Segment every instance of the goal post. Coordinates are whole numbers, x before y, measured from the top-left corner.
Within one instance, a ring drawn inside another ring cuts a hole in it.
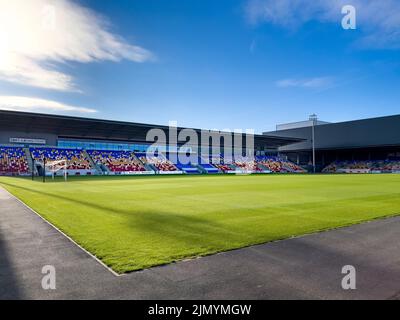
[[[67,168],[68,164],[67,165],[67,160],[64,159],[60,160],[53,160],[55,161],[46,160],[44,163],[44,172],[51,172],[53,180],[57,173],[62,171],[64,178],[65,181],[67,181],[67,176],[68,176],[67,172]]]

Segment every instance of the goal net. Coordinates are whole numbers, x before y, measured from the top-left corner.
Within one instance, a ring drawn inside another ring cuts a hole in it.
[[[54,180],[55,175],[60,174],[58,175],[62,174],[63,175],[65,180],[67,180],[67,160],[57,160],[51,161],[47,160],[45,163],[45,171],[51,173]]]

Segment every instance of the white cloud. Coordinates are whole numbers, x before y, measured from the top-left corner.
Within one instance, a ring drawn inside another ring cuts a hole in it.
[[[283,88],[293,87],[308,88],[326,88],[332,85],[334,80],[330,77],[314,77],[316,78],[297,79],[293,78],[283,79],[276,82],[276,86]]]
[[[0,79],[21,84],[38,87],[63,91],[79,91],[76,87],[73,77],[59,70],[57,65],[73,62],[87,63],[105,60],[118,61],[125,59],[137,62],[144,62],[152,59],[152,54],[146,49],[130,44],[126,40],[111,32],[109,23],[105,19],[94,12],[70,0],[0,0]]]
[[[65,112],[69,113],[73,112],[80,113],[94,113],[98,110],[69,105],[54,101],[38,98],[33,97],[13,96],[0,96],[0,109],[5,110],[19,111],[34,112],[56,112],[61,113]]]
[[[342,18],[341,9],[344,5],[352,5],[356,8],[357,26],[361,34],[358,43],[361,47],[378,48],[392,48],[396,49],[400,48],[400,0],[315,0],[311,1],[307,0],[248,0],[245,10],[246,16],[248,21],[253,24],[257,24],[265,22],[291,29],[297,28],[305,23],[312,21],[335,23],[340,27]]]

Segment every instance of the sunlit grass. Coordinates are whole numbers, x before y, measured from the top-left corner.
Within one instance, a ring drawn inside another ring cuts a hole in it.
[[[193,257],[342,226],[400,213],[400,175],[280,175],[216,176],[151,177],[92,177],[70,178],[66,184],[60,179],[54,182],[43,183],[22,178],[0,177],[0,184],[116,271],[121,273],[145,268],[186,258]]]

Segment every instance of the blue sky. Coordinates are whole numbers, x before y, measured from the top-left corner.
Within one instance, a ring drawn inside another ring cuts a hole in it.
[[[135,0],[102,1],[88,0],[73,1],[31,0],[36,4],[22,10],[32,15],[38,14],[38,7],[55,6],[55,20],[54,39],[28,24],[16,32],[21,38],[28,37],[27,31],[36,33],[29,48],[11,40],[0,48],[18,53],[8,65],[0,63],[0,108],[41,112],[59,113],[90,117],[163,124],[175,119],[180,126],[222,129],[251,128],[258,132],[274,129],[275,124],[303,120],[315,112],[321,120],[339,121],[395,114],[399,114],[400,48],[400,4],[390,0],[381,0],[382,7],[370,1],[345,1],[357,8],[357,30],[344,30],[341,25],[341,1],[334,0],[335,5],[326,5],[326,1],[297,1],[296,5],[288,5],[289,0],[189,0]],[[40,10],[42,18],[51,12]],[[42,52],[34,50],[44,43]],[[11,63],[17,63],[21,68],[16,70]],[[37,19],[23,19],[35,24]],[[0,6],[6,6],[6,2],[1,1]]]

